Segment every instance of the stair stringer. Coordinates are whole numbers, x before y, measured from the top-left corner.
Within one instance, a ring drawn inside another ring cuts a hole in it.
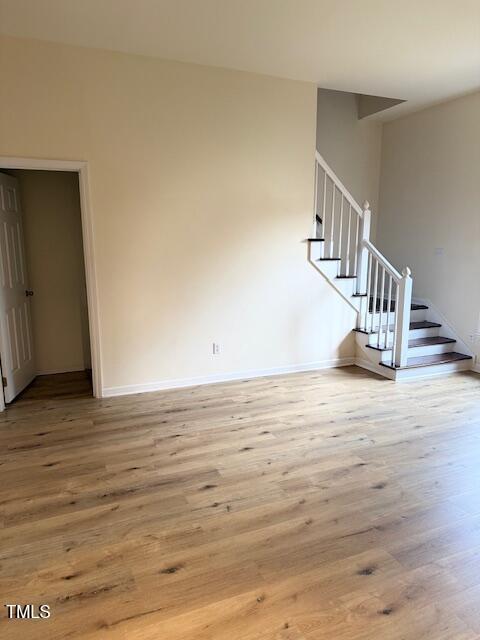
[[[381,377],[394,381],[396,380],[396,371],[380,366],[377,360],[375,362],[367,352],[372,350],[364,348],[356,339],[356,353],[354,361],[354,364],[359,367],[365,369],[374,373]]]
[[[336,285],[334,280],[328,274],[327,270],[323,271],[321,267],[321,264],[318,257],[313,257],[312,245],[317,243],[308,242],[308,261],[315,269],[319,273],[323,276],[323,277],[353,310],[358,314],[361,312],[362,300],[364,298],[357,298],[345,295],[345,293]]]

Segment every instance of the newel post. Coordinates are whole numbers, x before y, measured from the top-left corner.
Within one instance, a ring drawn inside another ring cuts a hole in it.
[[[407,363],[407,358],[409,335],[410,320],[412,293],[412,284],[411,271],[407,266],[402,272],[402,278],[398,286],[398,298],[396,302],[397,328],[396,334],[395,367],[404,367]]]
[[[364,240],[370,240],[371,215],[370,206],[366,200],[363,207],[363,214],[360,219],[359,234],[359,239],[357,249],[357,293],[365,293],[367,289],[368,251],[364,245]]]

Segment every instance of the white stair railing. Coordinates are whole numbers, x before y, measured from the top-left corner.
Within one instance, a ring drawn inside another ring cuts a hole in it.
[[[334,258],[341,258],[340,275],[348,276],[356,274],[358,255],[357,248],[360,235],[360,225],[362,217],[362,209],[318,152],[316,152],[315,165],[314,237],[325,239],[320,250],[321,258],[327,259]]]
[[[361,314],[359,328],[365,331],[376,334],[376,347],[384,349],[391,349],[391,355],[390,362],[391,366],[400,367],[405,366],[407,361],[412,291],[411,271],[406,267],[401,275],[368,240],[363,240],[362,244],[367,253],[366,300]]]
[[[407,361],[412,291],[411,271],[406,267],[401,274],[393,267],[370,241],[371,213],[369,203],[365,202],[362,209],[320,154],[316,151],[315,160],[314,218],[314,237],[321,240],[320,259],[340,259],[339,275],[357,277],[356,294],[365,298],[359,313],[357,328],[376,334],[376,347],[391,350],[391,365],[397,367],[405,366]]]

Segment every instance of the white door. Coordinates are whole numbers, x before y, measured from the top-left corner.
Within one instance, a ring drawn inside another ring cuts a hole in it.
[[[10,402],[35,378],[35,368],[33,350],[30,301],[32,293],[29,289],[26,268],[23,229],[18,180],[0,172],[0,352],[5,401]]]

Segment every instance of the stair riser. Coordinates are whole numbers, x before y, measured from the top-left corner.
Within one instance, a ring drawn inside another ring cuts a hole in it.
[[[318,267],[325,276],[331,280],[334,280],[338,274],[339,270],[339,261],[320,261],[316,263]]]
[[[323,249],[322,247],[323,243],[321,242],[314,242],[310,243],[310,259],[315,261],[322,257],[322,253]]]
[[[351,298],[355,292],[356,283],[356,279],[335,279],[334,282],[335,286],[348,298]]]
[[[433,328],[415,329],[409,331],[409,340],[420,338],[429,337],[434,337],[439,335],[439,328],[435,327]],[[377,344],[377,339],[378,333],[366,335],[368,339],[365,344],[368,344],[376,346]],[[382,332],[382,346],[385,340],[384,336],[384,332]],[[388,340],[391,342],[392,338],[391,332]]]
[[[439,335],[439,327],[434,327],[432,328],[414,329],[409,331],[409,339],[412,340],[417,338],[432,337]]]
[[[413,347],[408,349],[407,356],[409,358],[446,353],[455,351],[455,343],[446,343],[448,344],[430,345],[422,347]],[[391,350],[386,351],[377,351],[379,356],[378,360],[385,363],[391,363]]]
[[[460,371],[466,371],[472,368],[472,360],[462,360],[457,362],[409,369],[406,369],[395,371],[395,380],[400,381],[405,381],[412,380],[416,378],[421,378],[439,375],[443,375]]]
[[[366,337],[368,338],[365,344],[367,344],[373,346],[378,346],[378,333],[374,333],[367,336]],[[389,337],[388,335],[387,343],[390,347],[392,342],[393,337],[391,331]],[[382,331],[381,344],[382,346],[385,345],[385,335]]]
[[[432,338],[439,335],[439,327],[433,327],[429,329],[410,329],[408,336],[410,340],[414,340],[417,338]],[[377,345],[377,333],[372,333],[368,335],[368,340],[367,344]],[[385,338],[382,339],[382,345],[385,341]],[[391,341],[391,335],[390,338]]]
[[[325,275],[330,279],[335,281],[335,286],[339,283],[335,280],[340,274],[340,262],[336,260],[321,260],[316,263],[321,271]],[[352,283],[352,294],[356,292],[356,278],[341,278],[340,280],[344,279]]]
[[[456,343],[445,343],[447,344],[442,344],[423,346],[421,347],[409,348],[408,353],[408,357],[418,357],[426,355],[432,355],[445,353],[449,353],[456,350]]]
[[[421,321],[425,320],[425,310],[411,310],[410,321],[413,322]],[[375,314],[373,317],[373,330],[375,331],[379,329],[380,323],[380,314]],[[395,312],[390,312],[388,319],[391,327],[394,324],[396,316]],[[372,314],[368,314],[367,325],[368,330],[370,330],[372,326]],[[381,322],[382,320],[382,326],[383,328],[387,320],[387,314],[386,312],[382,314]],[[384,331],[382,328],[382,334]],[[363,316],[362,319],[363,322]]]

